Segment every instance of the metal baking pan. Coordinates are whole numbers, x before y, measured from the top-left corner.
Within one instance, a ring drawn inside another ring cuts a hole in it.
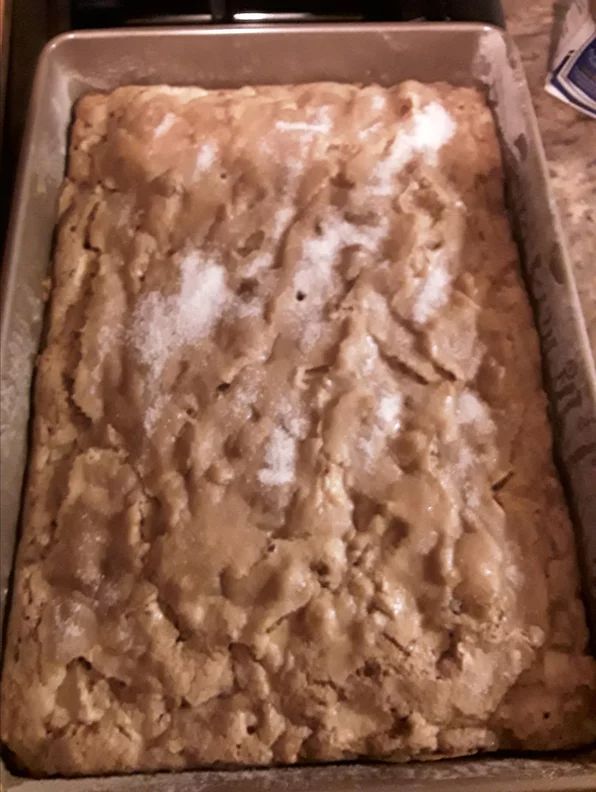
[[[562,474],[575,519],[594,637],[596,546],[596,489],[593,485],[596,460],[596,377],[573,278],[546,178],[546,165],[531,101],[517,52],[503,31],[478,24],[401,24],[335,25],[190,29],[176,28],[71,33],[49,42],[41,58],[34,86],[5,263],[1,346],[2,362],[1,595],[5,605],[15,543],[26,460],[31,381],[42,329],[44,280],[49,266],[59,187],[64,174],[68,130],[74,101],[87,91],[109,90],[123,84],[170,84],[215,87],[331,80],[391,85],[409,77],[425,81],[447,80],[458,85],[484,84],[492,102],[502,142],[511,212],[542,343],[545,375]],[[504,790],[584,790],[596,788],[596,750],[531,756],[485,757],[401,765],[363,763],[253,770],[208,771],[84,779],[31,780],[13,776],[3,764],[0,771],[6,789],[22,792],[234,792],[238,790],[286,790],[290,792],[342,792],[346,790]]]

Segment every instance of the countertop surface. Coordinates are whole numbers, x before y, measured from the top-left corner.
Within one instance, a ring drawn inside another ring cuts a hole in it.
[[[544,86],[551,54],[556,43],[558,24],[568,3],[561,0],[503,0],[508,28],[521,52],[546,152],[553,191],[558,205],[592,348],[596,356],[596,122],[546,93]]]

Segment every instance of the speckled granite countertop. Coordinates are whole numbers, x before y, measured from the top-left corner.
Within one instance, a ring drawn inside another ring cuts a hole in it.
[[[567,4],[561,0],[503,0],[509,31],[513,36],[521,52],[539,123],[549,165],[552,186],[558,204],[592,347],[596,355],[596,144],[596,122],[547,94],[543,89],[553,43],[553,30],[557,30],[556,23]]]

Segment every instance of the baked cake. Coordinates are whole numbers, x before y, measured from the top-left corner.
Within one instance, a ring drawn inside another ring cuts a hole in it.
[[[508,749],[539,750],[581,745],[596,737],[595,662],[589,657],[570,520],[553,462],[536,335],[506,212],[499,147],[486,99],[475,89],[407,82],[395,87],[322,84],[209,91],[197,88],[129,87],[79,100],[71,138],[68,174],[61,197],[48,338],[38,366],[32,454],[2,683],[2,737],[20,764],[34,774],[81,774],[197,767],[219,763],[256,765],[368,758],[404,760]]]

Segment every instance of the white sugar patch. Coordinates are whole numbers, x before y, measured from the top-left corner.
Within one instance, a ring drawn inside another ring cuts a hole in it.
[[[376,426],[369,427],[367,426],[362,426],[360,435],[358,438],[356,446],[363,459],[366,469],[370,466],[372,462],[378,458],[383,448],[386,435]]]
[[[362,430],[357,442],[357,447],[363,456],[366,465],[378,458],[386,446],[388,438],[400,430],[401,426],[400,420],[403,403],[403,399],[401,393],[383,393],[379,399],[373,418],[375,422],[371,425],[363,425]]]
[[[78,638],[87,633],[89,624],[93,618],[89,608],[76,600],[67,601],[67,607],[57,608],[55,612],[57,625],[63,633],[66,639]]]
[[[278,417],[284,429],[292,436],[296,438],[304,438],[308,431],[309,423],[300,407],[289,402],[283,402],[278,409]]]
[[[396,431],[400,425],[400,417],[403,400],[401,394],[385,394],[379,399],[377,410],[377,417],[381,425],[392,431]]]
[[[363,140],[376,133],[382,128],[383,124],[380,122],[376,122],[369,127],[359,130],[358,135],[359,139]]]
[[[100,328],[95,339],[97,352],[100,359],[103,360],[106,355],[118,340],[120,335],[120,329],[118,326],[107,324],[103,324]]]
[[[436,165],[439,150],[454,136],[456,125],[453,119],[443,106],[436,102],[431,102],[420,110],[414,112],[412,117],[403,129],[399,130],[395,137],[387,157],[378,164],[374,172],[375,183],[373,187],[375,193],[381,195],[391,195],[393,191],[393,181],[396,175],[417,155],[421,155],[427,164]]]
[[[287,229],[295,213],[295,208],[286,205],[278,209],[273,216],[269,238],[272,245],[276,245],[279,241],[282,235]],[[245,265],[244,272],[244,277],[253,277],[270,268],[273,264],[275,256],[273,251],[268,251],[265,250],[255,253]]]
[[[360,334],[350,337],[342,346],[341,351],[341,365],[356,376],[367,376],[372,374],[379,360],[379,353],[377,345],[374,339],[369,334]]]
[[[461,392],[455,393],[447,398],[445,405],[451,414],[450,424],[455,429],[455,433],[450,429],[451,456],[449,465],[443,467],[440,474],[452,487],[455,482],[466,506],[474,510],[479,507],[486,491],[486,483],[484,477],[474,476],[474,470],[479,466],[484,467],[486,460],[485,442],[488,436],[494,435],[495,426],[492,420],[489,406],[471,389],[465,388]]]
[[[387,102],[386,98],[383,94],[375,93],[372,97],[371,102],[371,106],[374,111],[379,112],[385,109]]]
[[[247,302],[240,300],[236,301],[234,308],[234,313],[240,318],[248,318],[262,316],[263,312],[263,302],[257,298],[254,298]]]
[[[272,227],[272,235],[274,240],[278,240],[279,238],[286,229],[289,223],[295,215],[295,208],[291,206],[283,206],[279,209],[278,209],[274,216]]]
[[[296,448],[296,441],[283,427],[274,427],[265,450],[265,465],[258,473],[258,480],[266,486],[282,486],[293,481],[295,476]]]
[[[274,257],[272,252],[260,252],[251,258],[246,264],[243,271],[244,276],[249,278],[254,277],[263,271],[271,267]]]
[[[404,156],[411,156],[411,151],[423,153],[426,160],[432,163],[436,163],[438,151],[454,136],[456,125],[452,117],[443,106],[436,102],[431,102],[422,109],[414,114],[412,128],[408,138],[395,154],[401,161]]]
[[[356,445],[357,449],[364,458],[365,465],[367,468],[375,455],[376,445],[375,441],[378,434],[374,429],[368,429],[368,431],[365,435],[362,431],[365,427],[361,427],[361,433],[358,437]]]
[[[298,264],[294,279],[294,286],[297,290],[312,294],[312,298],[320,303],[324,302],[331,289],[334,275],[334,266],[341,251],[347,247],[358,246],[374,254],[378,251],[380,243],[387,236],[388,222],[385,217],[377,226],[356,226],[348,222],[337,212],[330,212],[321,223],[320,233],[307,238],[303,243],[301,259]]]
[[[275,125],[277,130],[288,132],[297,132],[309,136],[319,134],[327,134],[331,131],[332,125],[328,108],[322,107],[317,110],[311,122],[297,121],[289,121],[281,120],[277,121]]]
[[[242,386],[235,387],[232,397],[234,403],[241,407],[245,407],[254,404],[260,396],[260,386],[253,378],[247,381],[243,381]]]
[[[456,472],[467,472],[474,464],[475,458],[470,448],[463,440],[458,447],[458,452],[455,469]]]
[[[360,359],[360,365],[362,373],[369,374],[373,371],[379,358],[377,345],[371,336],[367,335],[363,338],[363,342],[359,349],[361,354]]]
[[[380,317],[386,317],[388,311],[387,298],[375,290],[369,289],[362,295],[361,303],[368,313]],[[379,264],[379,269],[382,267]]]
[[[300,349],[306,352],[311,351],[316,344],[320,341],[323,329],[321,321],[315,317],[307,318],[306,324],[300,327],[300,334],[299,343]]]
[[[292,286],[296,293],[304,295],[303,300],[294,302],[294,310],[300,321],[300,346],[305,350],[311,349],[321,336],[321,313],[324,306],[338,288],[339,281],[336,269],[340,253],[344,248],[353,246],[363,248],[373,254],[377,253],[381,242],[386,236],[388,228],[388,220],[384,217],[377,226],[357,226],[348,222],[336,211],[331,211],[320,223],[319,232],[305,239],[302,246],[300,257],[296,265]]]
[[[145,411],[144,420],[144,426],[147,433],[152,432],[160,417],[163,410],[167,403],[167,398],[162,395],[158,395]]]
[[[464,481],[463,485],[460,485],[464,502],[467,507],[472,510],[476,510],[480,507],[482,500],[480,491],[474,487],[471,481]]]
[[[289,191],[290,192],[295,194],[300,178],[304,173],[306,161],[306,149],[307,147],[303,139],[300,146],[300,153],[298,158],[290,158],[284,159],[283,164],[285,168],[286,180],[286,185]]]
[[[323,134],[329,131],[329,125],[303,122],[298,122],[278,121],[276,124],[276,128],[283,131],[296,132],[304,132],[310,134]]]
[[[471,390],[465,389],[458,396],[455,405],[455,410],[458,422],[463,425],[473,425],[478,432],[482,434],[486,434],[491,433],[494,427],[488,406]]]
[[[153,134],[156,138],[160,137],[167,133],[172,127],[176,121],[176,116],[172,113],[166,113],[159,124],[155,128]]]
[[[92,370],[91,375],[95,384],[98,384],[100,378],[101,368],[108,354],[120,340],[122,336],[122,327],[115,324],[103,324],[99,329],[94,340],[94,346],[97,357],[97,364]]]
[[[286,230],[296,211],[292,206],[286,205],[278,209],[274,214],[269,235],[270,241],[274,244],[278,243],[282,235]],[[246,276],[251,277],[272,266],[274,259],[274,253],[271,251],[260,251],[253,256],[247,265],[245,271]]]
[[[220,318],[230,297],[226,284],[225,269],[215,260],[202,260],[197,253],[191,253],[182,260],[180,266],[180,288],[177,294],[164,296],[158,292],[151,292],[140,300],[134,312],[130,337],[132,345],[142,361],[149,369],[150,376],[154,381],[158,379],[169,358],[181,348],[206,336]]]
[[[172,96],[177,98],[178,101],[186,104],[207,95],[207,90],[202,89],[195,87],[171,86],[160,86],[159,90],[161,94]]]
[[[451,278],[445,263],[444,254],[440,251],[431,256],[428,270],[421,284],[416,293],[412,313],[414,321],[419,324],[424,324],[448,301]]]
[[[195,176],[202,174],[211,168],[216,161],[218,150],[215,144],[208,142],[202,145],[198,150],[195,162]]]

